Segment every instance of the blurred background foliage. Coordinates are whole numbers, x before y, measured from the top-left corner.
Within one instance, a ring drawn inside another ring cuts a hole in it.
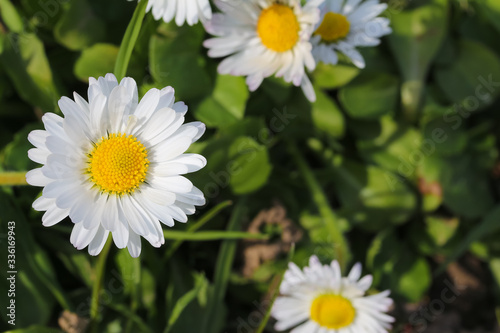
[[[334,246],[324,221],[323,207],[317,205],[289,149],[290,146],[298,148],[328,199],[334,217],[346,233],[354,260],[364,263],[364,272],[374,274],[376,289],[391,289],[396,302],[396,331],[409,322],[405,314],[405,303],[423,304],[433,298],[433,286],[451,273],[444,270],[446,264],[471,256],[486,273],[481,281],[491,296],[483,306],[493,314],[500,303],[500,227],[498,131],[500,121],[500,2],[497,0],[388,0],[389,8],[384,15],[391,19],[392,34],[380,46],[361,50],[368,64],[362,71],[344,60],[335,66],[319,64],[312,75],[318,101],[309,104],[300,90],[277,79],[267,79],[256,92],[249,93],[243,78],[217,75],[217,60],[208,58],[202,44],[207,35],[201,25],[180,27],[155,21],[147,14],[127,74],[137,81],[142,96],[150,87],[174,86],[177,99],[186,102],[190,111],[186,117],[204,122],[209,130],[190,150],[208,157],[208,167],[189,177],[207,196],[207,204],[185,224],[166,230],[167,244],[158,250],[145,243],[140,259],[132,259],[126,250],[113,249],[108,260],[98,332],[253,332],[266,310],[266,301],[276,287],[287,262],[290,240],[283,237],[292,230],[296,242],[294,261],[302,265],[312,253],[325,262],[334,259]],[[27,158],[29,131],[42,127],[40,117],[45,112],[59,113],[57,102],[61,96],[72,96],[73,90],[86,97],[88,78],[112,72],[120,43],[137,2],[119,0],[0,0],[0,171],[25,171],[37,166]],[[17,290],[16,290],[16,332],[57,332],[62,310],[69,310],[82,318],[89,318],[91,288],[95,281],[95,258],[68,243],[71,223],[68,219],[56,227],[45,228],[41,225],[41,214],[30,208],[40,188],[2,186],[0,192],[0,227],[3,236],[7,230],[7,221],[16,221]],[[250,222],[261,211],[286,208],[286,217],[270,217],[258,227],[269,238],[264,241],[217,239],[211,241],[181,241],[170,230],[184,230],[192,234],[196,228],[202,231],[245,231]],[[1,246],[2,290],[6,290],[6,245]],[[11,329],[2,310],[0,328]],[[2,294],[0,308],[5,309],[8,301]],[[272,321],[266,331],[272,332]]]

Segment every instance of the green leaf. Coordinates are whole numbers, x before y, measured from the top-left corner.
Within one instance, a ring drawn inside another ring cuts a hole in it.
[[[443,272],[449,264],[461,256],[464,252],[468,250],[472,243],[476,242],[480,240],[488,235],[493,234],[500,229],[500,225],[498,222],[500,219],[500,206],[497,205],[484,217],[480,223],[469,232],[465,238],[454,251],[438,269],[437,274]]]
[[[214,277],[214,285],[208,301],[207,308],[202,319],[204,329],[202,333],[213,333],[220,332],[222,322],[216,318],[222,311],[224,302],[223,301],[228,286],[230,274],[236,252],[237,242],[233,240],[225,240],[221,245],[218,256],[216,261]],[[243,217],[245,213],[247,202],[246,197],[242,197],[237,203],[233,212],[227,228],[228,233],[229,232],[240,230]]]
[[[117,57],[120,49],[117,46],[109,44],[96,44],[91,47],[84,50],[76,62],[74,70],[77,78],[87,83],[90,76],[96,78],[100,76],[104,76],[108,73],[112,73],[114,68]]]
[[[229,146],[228,155],[231,165],[231,175],[230,184],[234,193],[239,194],[249,193],[257,190],[266,184],[272,168],[269,162],[268,152],[266,147],[257,143],[254,139],[247,137],[239,137]]]
[[[420,107],[425,85],[424,82],[431,64],[439,51],[445,37],[448,23],[448,0],[424,0],[418,2],[418,7],[407,10],[395,12],[391,17],[391,25],[393,32],[388,37],[390,47],[395,56],[401,72],[403,79],[401,90],[401,102],[407,118],[412,121],[416,120]]]
[[[367,162],[376,164],[381,167],[397,174],[402,177],[410,179],[416,179],[416,169],[422,159],[423,154],[430,153],[434,151],[427,152],[431,148],[422,145],[422,141],[421,134],[412,127],[397,123],[393,117],[386,115],[381,118],[378,124],[380,131],[377,136],[373,136],[362,140],[358,140],[357,145],[361,155]]]
[[[13,139],[10,143],[6,145],[0,156],[1,166],[6,170],[11,170],[24,171],[32,169],[38,166],[38,164],[30,160],[27,153],[29,149],[33,148],[33,146],[27,139],[28,135],[31,131],[36,129],[40,129],[40,124],[30,124],[25,127],[15,134]]]
[[[392,294],[402,296],[412,302],[418,302],[431,285],[431,273],[429,265],[425,259],[414,254],[404,242],[400,242],[394,229],[386,229],[378,234],[374,239],[368,250],[367,257],[367,267],[372,270],[374,278],[374,285],[377,285],[384,289],[390,289]]]
[[[163,24],[160,28],[159,32],[151,38],[149,58],[150,62],[150,71],[153,77],[158,84],[163,87],[170,86],[174,87],[176,91],[176,98],[180,100],[187,100],[201,98],[207,95],[210,91],[213,85],[206,69],[206,58],[200,54],[201,47],[205,31],[201,26],[188,27],[187,25],[177,28],[173,22],[169,25]]]
[[[138,286],[140,282],[141,272],[141,262],[140,258],[132,258],[129,253],[127,249],[120,249],[115,257],[115,261],[118,268],[120,272],[121,281],[123,281],[125,294],[132,295],[136,298],[136,293]]]
[[[316,68],[313,73],[314,83],[318,88],[327,89],[335,89],[343,86],[347,84],[359,74],[361,70],[354,66],[340,65],[328,65],[321,62],[317,64]]]
[[[458,218],[445,218],[434,216],[427,216],[424,221],[424,225],[422,227],[422,222],[414,223],[412,225],[409,233],[409,237],[413,242],[421,253],[427,255],[432,256],[438,254],[447,254],[449,249],[454,243],[452,241],[457,233],[460,223]]]
[[[46,252],[38,245],[33,236],[31,228],[21,211],[16,208],[17,204],[1,190],[0,192],[0,234],[7,235],[9,230],[15,232],[15,266],[13,270],[17,271],[16,278],[15,298],[16,302],[16,324],[20,327],[36,324],[46,324],[51,316],[55,300],[58,300],[63,308],[71,310],[71,306],[60,286],[50,260]],[[7,291],[7,277],[11,275],[5,270],[0,271],[0,289]],[[7,258],[7,238],[3,236],[0,240],[0,253],[3,258]],[[0,298],[0,304],[4,310],[8,305],[9,299],[5,296]],[[8,229],[10,220],[15,222],[15,228]],[[2,316],[0,320],[6,320],[6,316]]]
[[[74,0],[68,3],[69,7],[63,14],[57,23],[54,29],[54,35],[57,41],[69,49],[74,51],[79,50],[83,50],[96,43],[104,41],[106,34],[106,27],[105,22],[96,16],[87,0]]]
[[[414,193],[396,176],[390,172],[370,165],[364,165],[348,160],[344,160],[336,166],[331,169],[332,176],[336,185],[335,187],[342,205],[342,209],[339,213],[343,216],[348,218],[366,230],[379,230],[394,224],[401,224],[407,222],[410,217],[414,214],[417,206],[417,200]]]
[[[3,21],[10,31],[17,33],[22,33],[24,29],[24,25],[21,17],[13,4],[8,0],[0,0],[0,15]]]
[[[391,114],[395,113],[398,97],[399,85],[397,77],[386,73],[380,73],[376,75],[371,73],[358,76],[347,85],[340,90],[339,95],[340,100],[346,111],[353,118],[371,119],[378,118],[385,114]]]
[[[462,104],[462,107],[458,109],[458,113],[464,118],[468,118],[470,113],[490,105],[500,93],[500,60],[497,55],[485,46],[474,41],[466,40],[461,40],[458,45],[458,56],[450,66],[437,68],[435,73],[437,82],[450,101]]]
[[[171,331],[180,315],[189,304],[200,295],[200,292],[207,289],[208,283],[204,275],[202,275],[195,277],[195,285],[192,290],[189,291],[180,298],[177,301],[173,309],[169,319],[165,333],[167,333]]]
[[[485,15],[488,17],[490,22],[494,25],[496,29],[500,32],[500,4],[498,1],[494,0],[483,0],[481,1],[477,1],[478,4],[482,9]]]
[[[31,34],[25,33],[21,34],[7,33],[6,37],[8,41],[4,43],[4,49],[0,56],[0,62],[14,85],[19,95],[23,100],[32,105],[41,108],[43,112],[54,111],[57,109],[56,105],[60,95],[54,83],[52,71],[48,62],[43,43],[38,38],[35,34]]]
[[[337,103],[317,87],[315,87],[315,92],[317,97],[316,102],[313,103],[311,113],[314,125],[320,130],[335,138],[339,138],[343,137],[345,130],[345,122],[344,117]]]
[[[194,111],[196,118],[203,122],[209,127],[216,127],[223,126],[234,123],[243,118],[246,104],[249,94],[244,78],[228,75],[218,75],[216,79],[215,87],[212,95],[206,98],[198,105]]]

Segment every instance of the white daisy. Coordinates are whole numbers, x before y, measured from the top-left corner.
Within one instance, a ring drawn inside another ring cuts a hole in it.
[[[251,91],[257,90],[264,78],[274,74],[278,77],[283,77],[286,82],[291,82],[296,86],[301,86],[307,98],[313,102],[316,98],[310,81],[304,69],[314,70],[316,64],[312,55],[312,46],[309,40],[315,25],[319,20],[319,6],[324,0],[311,0],[305,6],[301,5],[299,0],[215,0],[215,4],[223,12],[215,14],[205,27],[207,31],[217,37],[205,41],[204,46],[209,48],[208,55],[212,57],[228,57],[221,62],[218,68],[219,73],[240,76],[247,76],[246,81]]]
[[[305,267],[303,271],[294,264],[290,264],[280,288],[281,296],[277,298],[270,313],[278,320],[274,328],[279,331],[287,330],[293,327],[290,333],[377,333],[388,332],[394,319],[385,313],[393,303],[388,296],[390,292],[386,291],[365,297],[365,293],[372,284],[372,276],[368,275],[360,279],[362,267],[359,263],[354,266],[347,277],[342,277],[340,267],[337,261],[333,261],[330,265],[322,265],[316,256],[311,256],[309,267]]]
[[[379,3],[379,0],[368,0],[364,1],[360,0],[326,0],[321,6],[321,19],[317,26],[311,41],[313,45],[313,54],[316,61],[328,64],[336,64],[338,60],[337,50],[351,59],[354,65],[360,68],[365,68],[365,62],[362,56],[356,49],[356,47],[377,46],[380,42],[380,37],[391,33],[392,29],[389,26],[390,21],[386,18],[376,17],[380,14],[387,8],[387,4],[383,3]]]
[[[205,203],[203,193],[188,180],[180,175],[199,170],[206,165],[205,157],[195,154],[184,154],[188,147],[204,133],[205,125],[200,122],[183,124],[187,106],[182,102],[174,103],[174,90],[171,86],[160,90],[151,88],[139,103],[136,82],[130,78],[124,78],[119,85],[114,75],[108,74],[103,78],[89,78],[88,102],[75,93],[74,101],[64,96],[58,102],[64,118],[52,113],[46,113],[42,118],[46,130],[33,130],[27,138],[36,147],[28,151],[29,159],[44,165],[27,173],[26,178],[29,184],[44,187],[42,194],[33,204],[34,210],[45,211],[42,220],[44,226],[52,226],[69,216],[74,224],[70,240],[76,248],[81,249],[87,246],[90,255],[97,255],[103,247],[110,231],[117,248],[127,248],[133,257],[139,256],[141,249],[140,235],[157,248],[165,242],[160,222],[170,226],[174,226],[174,219],[180,222],[187,222],[187,215],[195,213],[195,207]]]
[[[211,6],[210,8],[209,0],[148,0],[146,12],[152,11],[153,17],[157,20],[163,19],[167,23],[171,21],[175,16],[175,21],[178,26],[182,26],[186,22],[191,26],[197,23],[199,19],[203,22],[211,19],[212,15]]]

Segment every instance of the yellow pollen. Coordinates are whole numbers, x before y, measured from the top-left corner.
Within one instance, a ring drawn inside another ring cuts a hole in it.
[[[315,32],[314,35],[320,35],[323,41],[328,42],[333,42],[347,36],[350,30],[350,23],[344,15],[332,12],[326,13],[322,22]]]
[[[277,52],[284,52],[292,49],[296,44],[299,39],[300,26],[298,22],[295,14],[291,8],[287,6],[279,4],[273,4],[261,12],[257,25],[257,32],[262,42],[267,48]]]
[[[96,184],[101,190],[110,194],[115,194],[120,195],[133,193],[138,186],[145,181],[146,175],[149,165],[149,161],[147,158],[147,151],[143,144],[133,136],[119,133],[117,134],[110,134],[107,138],[102,137],[88,156],[88,165],[87,172],[90,176],[89,180]]]
[[[356,311],[349,300],[339,295],[331,294],[323,294],[314,299],[310,311],[310,318],[321,326],[330,329],[338,329],[351,325],[355,318]]]

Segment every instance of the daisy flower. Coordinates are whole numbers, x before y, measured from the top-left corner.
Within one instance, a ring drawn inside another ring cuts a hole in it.
[[[220,64],[218,68],[219,73],[237,76],[247,76],[246,81],[251,91],[255,91],[260,85],[264,78],[274,74],[278,77],[283,77],[286,82],[291,82],[296,86],[301,86],[307,98],[311,101],[315,101],[315,94],[311,83],[305,72],[305,68],[312,70],[317,66],[312,55],[312,46],[309,40],[316,24],[319,20],[319,6],[324,0],[311,0],[305,6],[301,5],[299,0],[215,0],[216,6],[223,12],[214,14],[213,18],[205,26],[206,30],[217,37],[206,40],[203,45],[209,49],[208,53],[209,57],[227,57]]]
[[[270,313],[278,320],[274,328],[279,331],[287,330],[294,327],[290,333],[377,333],[388,332],[394,319],[385,313],[392,304],[392,300],[388,297],[390,291],[386,291],[365,297],[366,292],[372,283],[372,276],[368,275],[360,279],[362,267],[359,263],[354,266],[347,277],[342,277],[338,262],[334,261],[329,265],[322,265],[316,256],[311,256],[309,266],[302,270],[291,262],[280,288],[281,296],[277,298]]]
[[[44,226],[52,226],[69,216],[74,225],[69,241],[78,249],[88,247],[90,255],[97,255],[103,247],[110,232],[117,248],[127,248],[133,257],[139,256],[141,249],[140,235],[157,248],[165,242],[160,222],[168,226],[174,226],[174,219],[180,222],[187,222],[187,215],[195,213],[195,207],[205,204],[203,193],[184,177],[180,175],[199,170],[206,165],[205,157],[195,154],[184,154],[188,147],[204,133],[205,125],[200,122],[183,123],[187,107],[183,102],[174,103],[174,89],[170,87],[160,90],[151,88],[139,103],[136,82],[130,78],[124,78],[119,84],[113,74],[89,79],[88,102],[75,93],[74,100],[62,96],[58,104],[65,118],[47,112],[42,118],[45,129],[32,131],[27,138],[36,147],[28,151],[28,158],[44,166],[29,171],[25,177],[30,185],[43,187],[42,195],[33,203],[33,209],[45,212],[41,220]]]
[[[210,8],[209,0],[148,0],[146,12],[152,11],[153,17],[157,20],[163,19],[167,23],[171,21],[175,16],[175,21],[178,26],[182,26],[186,22],[191,26],[197,23],[199,19],[203,22],[211,19],[212,15],[211,6]]]
[[[323,62],[327,64],[336,64],[338,61],[337,51],[342,53],[352,60],[354,65],[360,68],[365,68],[365,62],[362,56],[356,49],[356,47],[376,46],[380,43],[380,37],[391,33],[392,29],[389,26],[390,21],[386,18],[376,17],[380,14],[387,8],[387,4],[381,3],[377,0],[368,0],[364,1],[360,0],[327,0],[320,6],[321,12],[321,20],[317,25],[311,41],[313,45],[313,56],[317,62]]]

